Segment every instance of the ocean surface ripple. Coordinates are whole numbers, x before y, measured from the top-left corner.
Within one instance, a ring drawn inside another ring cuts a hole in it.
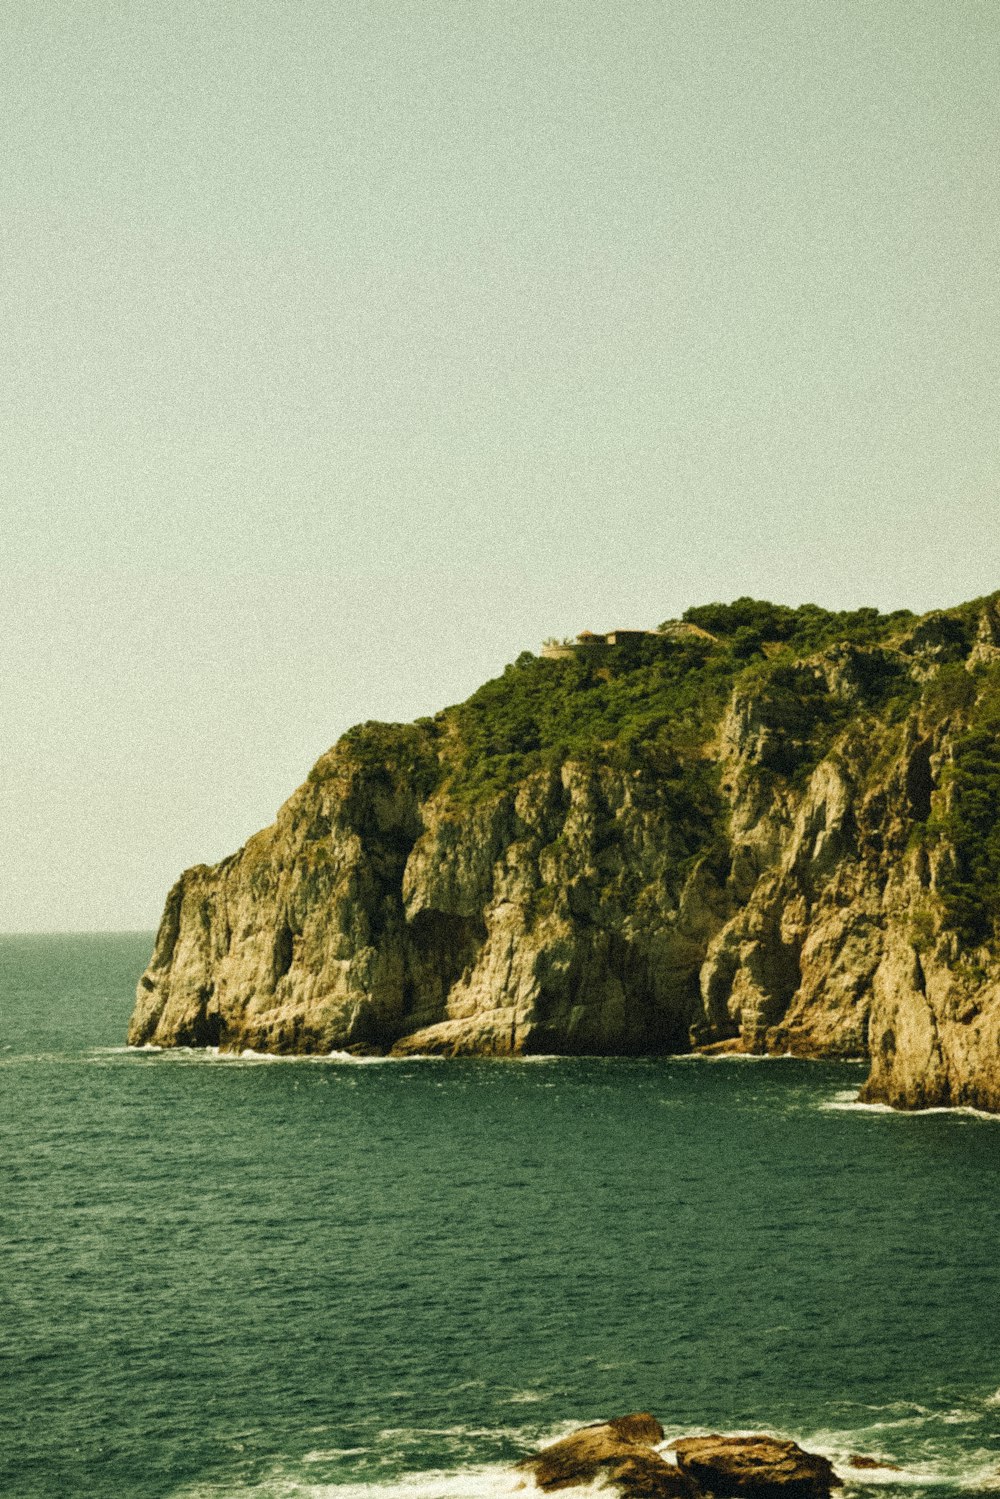
[[[1000,1211],[997,1120],[941,1110],[911,1118],[852,1104],[864,1067],[779,1060],[741,1066],[663,1059],[358,1063],[342,1056],[298,1060],[127,1050],[121,1041],[150,936],[0,938],[0,1494],[5,1499],[500,1499],[514,1490],[508,1465],[537,1444],[584,1421],[648,1407],[675,1433],[763,1429],[791,1435],[843,1466],[853,1451],[885,1458],[903,1471],[851,1475],[846,1494],[1000,1495]]]

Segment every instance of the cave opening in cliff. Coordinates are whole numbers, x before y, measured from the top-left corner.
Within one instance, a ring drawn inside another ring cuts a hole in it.
[[[276,984],[291,969],[294,949],[294,936],[286,920],[279,927],[275,935],[273,961],[274,980]]]
[[[931,798],[934,787],[934,782],[931,767],[931,741],[924,741],[915,748],[910,757],[906,772],[906,790],[910,813],[915,820],[924,822],[929,818],[931,811]]]

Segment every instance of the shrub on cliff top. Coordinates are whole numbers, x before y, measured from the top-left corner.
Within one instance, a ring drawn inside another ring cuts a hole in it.
[[[966,943],[974,946],[1000,937],[1000,671],[995,667],[978,670],[974,678],[979,693],[969,713],[966,732],[954,739],[949,812],[935,828],[949,838],[955,850],[954,864],[942,879],[942,892],[950,921]]]
[[[812,603],[792,607],[743,596],[729,604],[715,603],[689,608],[682,616],[683,620],[735,645],[747,656],[752,641],[790,644],[799,652],[813,651],[836,641],[864,645],[877,643],[914,620],[915,616],[906,609],[882,615],[877,608],[865,607],[850,611],[830,611]]]
[[[590,646],[567,659],[541,660],[528,653],[446,715],[456,731],[447,751],[452,795],[463,801],[502,792],[535,769],[571,758],[638,768],[651,754],[679,756],[690,767],[715,730],[736,679],[744,680],[760,698],[762,721],[773,730],[767,771],[800,781],[825,753],[851,713],[848,704],[831,692],[821,671],[803,666],[801,659],[834,642],[859,647],[850,665],[857,699],[871,707],[911,687],[907,671],[892,654],[871,648],[914,618],[907,610],[882,616],[875,608],[835,613],[807,604],[796,608],[745,598],[688,610],[683,618],[716,637],[671,634],[639,636],[615,647]]]
[[[506,789],[531,771],[570,759],[638,766],[645,745],[688,757],[702,744],[723,710],[736,669],[731,656],[701,639],[661,640],[652,638],[622,647],[589,650],[570,659],[550,661],[522,657],[499,678],[485,684],[464,703],[447,712],[458,733],[448,752],[452,770],[450,789],[460,799],[474,798]]]

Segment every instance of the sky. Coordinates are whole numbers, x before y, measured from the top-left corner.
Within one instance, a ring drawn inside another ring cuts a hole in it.
[[[422,0],[149,0],[6,0],[0,44],[0,931],[149,929],[181,869],[225,856],[266,823],[339,733],[362,719],[409,719],[459,700],[548,635],[656,625],[694,603],[741,596],[925,611],[998,589],[1000,11],[993,0]]]

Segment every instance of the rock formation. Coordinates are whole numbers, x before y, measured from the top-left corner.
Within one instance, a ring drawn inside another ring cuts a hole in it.
[[[170,892],[151,962],[140,982],[129,1042],[302,1052],[348,1048],[404,1054],[665,1053],[712,1046],[817,1057],[871,1056],[864,1097],[906,1107],[959,1103],[1000,1110],[1000,663],[1000,619],[994,599],[927,617],[834,616],[768,607],[776,641],[742,627],[708,638],[665,635],[632,648],[601,647],[574,661],[523,659],[465,704],[413,725],[362,725],[329,750],[267,828],[218,866],[189,869]],[[724,623],[741,604],[715,607]]]
[[[668,1445],[675,1454],[680,1471],[696,1485],[699,1492],[713,1495],[715,1499],[827,1499],[832,1488],[842,1485],[827,1458],[806,1452],[793,1441],[765,1436],[727,1436],[712,1435],[675,1440]]]
[[[762,1435],[736,1436],[701,1436],[674,1440],[666,1449],[673,1461],[660,1454],[665,1434],[656,1418],[644,1412],[581,1428],[517,1464],[545,1492],[599,1482],[633,1499],[753,1499],[829,1499],[831,1489],[842,1485],[827,1458],[806,1452],[793,1441]]]
[[[862,1454],[853,1453],[848,1456],[846,1465],[852,1469],[891,1472],[899,1472],[903,1471],[900,1465],[888,1461],[884,1459]]]
[[[537,1487],[548,1492],[600,1481],[636,1499],[696,1499],[701,1490],[681,1472],[679,1467],[664,1460],[654,1448],[665,1439],[660,1422],[647,1413],[640,1413],[585,1427],[554,1443],[518,1464],[519,1469],[530,1473]]]

